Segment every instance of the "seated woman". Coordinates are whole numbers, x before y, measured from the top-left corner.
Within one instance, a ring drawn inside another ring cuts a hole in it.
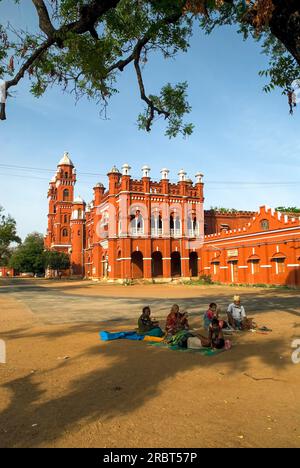
[[[188,320],[188,316],[187,312],[182,313],[179,311],[179,307],[177,304],[173,305],[169,314],[167,317],[166,326],[166,331],[168,335],[175,335],[178,331],[183,330],[188,330],[189,328]]]
[[[139,319],[138,322],[138,333],[144,335],[156,337],[161,337],[165,335],[159,326],[159,322],[157,321],[152,321],[151,318],[151,310],[149,306],[147,306],[143,308],[142,314]]]
[[[185,312],[181,313],[177,304],[173,305],[169,314],[167,318],[166,325],[166,333],[167,337],[166,338],[167,342],[173,345],[177,345],[179,346],[186,347],[187,339],[194,335],[189,332],[188,314]]]

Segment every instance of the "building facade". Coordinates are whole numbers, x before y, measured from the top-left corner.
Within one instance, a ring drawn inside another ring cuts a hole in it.
[[[124,164],[121,172],[114,166],[108,174],[108,190],[100,183],[93,188],[93,201],[87,205],[81,198],[74,198],[74,186],[76,182],[76,171],[72,162],[66,153],[59,163],[55,177],[50,182],[48,194],[49,203],[48,226],[45,242],[45,248],[69,253],[71,258],[71,274],[84,276],[88,278],[116,280],[145,279],[169,280],[178,277],[190,278],[198,276],[200,270],[198,253],[204,237],[203,186],[202,174],[197,172],[195,185],[182,169],[179,174],[179,180],[177,184],[170,183],[168,169],[162,169],[160,182],[151,181],[149,166],[142,167],[142,177],[139,181],[131,178],[129,164]]]
[[[300,223],[299,218],[293,218],[275,211],[270,208],[263,206],[243,228],[234,229],[205,236],[204,244],[201,253],[201,273],[210,276],[214,280],[222,283],[287,285],[294,286],[300,286]]]
[[[132,179],[129,165],[124,163],[121,172],[114,166],[108,173],[108,190],[100,183],[94,186],[92,203],[87,204],[79,197],[75,198],[76,171],[69,156],[66,152],[58,165],[56,173],[49,186],[48,196],[49,202],[48,227],[44,246],[50,250],[58,250],[69,254],[71,261],[70,274],[97,280],[122,281],[143,279],[147,280],[168,281],[174,278],[190,278],[208,274],[213,280],[226,283],[279,284],[300,285],[300,218],[290,218],[264,207],[256,214],[252,212],[238,212],[228,213],[211,211],[203,212],[204,192],[203,176],[200,172],[195,175],[195,184],[182,169],[177,183],[170,183],[168,169],[161,169],[161,181],[151,181],[149,166],[143,166],[141,180]]]

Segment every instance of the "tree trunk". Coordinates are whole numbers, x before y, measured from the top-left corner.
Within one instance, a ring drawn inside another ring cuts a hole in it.
[[[270,24],[270,29],[273,35],[280,40],[294,57],[300,67],[300,7],[299,0],[272,0],[275,7]]]

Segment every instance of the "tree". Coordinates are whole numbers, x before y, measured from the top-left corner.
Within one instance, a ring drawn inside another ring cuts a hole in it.
[[[233,208],[216,207],[211,207],[210,210],[216,213],[220,213],[233,214],[238,213],[238,210],[237,210]]]
[[[21,245],[16,248],[10,260],[10,266],[16,270],[22,273],[30,273],[39,274],[44,272],[45,268],[44,243],[43,235],[35,232],[28,235],[25,240]]]
[[[12,243],[20,243],[21,239],[17,235],[16,225],[16,221],[9,215],[4,215],[4,210],[0,205],[0,266],[7,266],[9,262],[10,257],[12,253],[11,246]]]
[[[276,211],[284,213],[299,214],[300,212],[300,208],[296,207],[276,207],[275,210]]]
[[[62,252],[51,251],[47,251],[44,256],[45,262],[45,267],[51,270],[66,270],[70,268],[70,259],[68,255]]]
[[[193,124],[184,122],[184,116],[192,110],[187,100],[187,83],[166,84],[157,95],[147,93],[142,72],[152,53],[159,52],[166,58],[175,57],[178,52],[187,52],[194,25],[197,21],[210,34],[215,27],[225,24],[238,25],[239,30],[246,38],[251,35],[261,42],[263,51],[270,56],[270,68],[260,73],[269,77],[271,82],[264,87],[267,92],[278,86],[288,95],[291,113],[296,102],[292,84],[300,77],[300,9],[299,0],[32,0],[39,23],[39,31],[16,30],[11,26],[0,25],[0,78],[7,78],[2,84],[2,99],[0,119],[5,120],[5,96],[10,96],[10,89],[16,86],[27,75],[32,82],[31,91],[37,97],[41,96],[49,86],[57,85],[74,94],[76,99],[85,96],[98,102],[104,114],[110,97],[117,92],[116,81],[120,72],[130,65],[134,67],[141,98],[145,105],[144,112],[138,116],[139,128],[150,131],[154,120],[160,116],[167,121],[166,135],[173,137],[180,133],[185,136],[192,133]],[[14,0],[18,3],[23,0]]]

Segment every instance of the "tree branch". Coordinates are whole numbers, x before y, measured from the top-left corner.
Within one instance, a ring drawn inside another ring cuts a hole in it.
[[[95,22],[100,19],[100,17],[110,9],[116,7],[120,0],[95,0],[82,11],[80,20],[74,23],[64,26],[57,30],[55,30],[50,20],[49,13],[43,0],[32,0],[36,7],[40,22],[40,27],[46,35],[50,34],[47,40],[43,43],[41,45],[22,66],[19,71],[12,80],[6,82],[6,87],[7,91],[11,87],[16,86],[23,77],[25,73],[34,63],[40,57],[53,45],[57,43],[58,39],[62,40],[66,33],[66,32],[71,31],[77,34],[83,34],[86,32],[91,31],[94,27]]]
[[[24,76],[26,71],[33,65],[36,60],[42,56],[44,52],[48,50],[55,42],[55,38],[54,40],[53,38],[46,41],[37,49],[35,51],[30,57],[22,66],[19,71],[12,80],[6,82],[6,87],[7,91],[10,87],[16,86],[19,82]]]
[[[52,37],[55,31],[56,31],[51,22],[49,14],[46,6],[43,0],[32,0],[33,3],[37,11],[37,12],[39,19],[39,26],[42,32],[44,32],[48,38]]]
[[[79,20],[61,28],[61,31],[71,31],[77,34],[84,34],[84,33],[95,29],[94,27],[96,22],[107,12],[112,8],[116,8],[120,1],[121,0],[94,0],[88,5],[84,5],[80,10],[80,18]]]
[[[182,16],[184,12],[179,12],[181,13],[174,14],[166,17],[154,25],[152,25],[146,33],[136,44],[134,48],[132,53],[124,60],[120,60],[114,64],[107,70],[107,74],[111,73],[113,70],[118,69],[122,72],[126,66],[133,61],[138,57],[139,59],[141,52],[142,48],[152,39],[155,31],[159,30],[162,26],[166,25],[175,24]]]
[[[151,130],[151,126],[155,116],[155,112],[160,115],[164,115],[165,119],[167,119],[170,115],[170,113],[161,109],[154,105],[153,101],[146,95],[145,89],[144,85],[141,71],[139,63],[140,55],[138,55],[135,60],[134,63],[137,77],[140,90],[141,99],[147,103],[149,111],[149,116],[147,120],[146,129],[148,132]]]
[[[61,47],[68,32],[81,35],[89,31],[93,37],[97,40],[96,24],[106,12],[117,7],[121,0],[94,0],[90,3],[81,7],[79,12],[80,16],[79,20],[62,26],[58,29],[55,29],[50,19],[49,13],[45,4],[44,0],[32,0],[37,12],[39,19],[39,24],[41,31],[45,33],[48,39],[41,44],[24,63],[14,78],[6,82],[6,89],[16,86],[24,76],[26,71],[50,48],[55,44]],[[142,75],[139,63],[142,49],[149,42],[153,39],[162,26],[174,24],[182,17],[184,13],[182,9],[178,8],[176,12],[152,24],[144,36],[136,44],[131,54],[125,60],[120,60],[106,71],[108,76],[115,69],[122,71],[129,63],[134,62],[142,99],[147,103],[150,113],[147,128],[150,130],[151,125],[155,112],[168,118],[170,114],[154,105],[145,92]]]

